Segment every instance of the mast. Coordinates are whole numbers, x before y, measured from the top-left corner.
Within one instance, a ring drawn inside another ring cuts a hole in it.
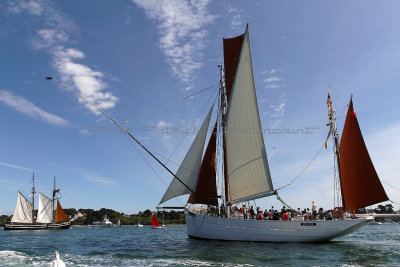
[[[35,177],[33,172],[32,183],[33,183],[32,192],[32,221],[33,225],[35,223],[34,218],[34,209],[35,211],[34,204],[34,196],[36,192],[35,189]]]
[[[56,198],[56,195],[59,191],[59,189],[56,189],[56,176],[54,176],[54,184],[52,196],[52,208],[53,214],[52,212],[53,218],[53,223],[55,223],[55,221],[54,210],[55,206],[54,202]]]
[[[327,104],[328,104],[328,114],[330,121],[327,126],[331,126],[332,137],[334,144],[334,155],[338,170],[339,181],[341,194],[341,199],[343,207],[344,209],[345,207],[345,203],[343,195],[343,190],[341,185],[342,183],[341,173],[340,160],[340,144],[339,137],[340,139],[339,133],[336,126],[336,113],[333,107],[333,105],[331,97],[331,87],[329,88]],[[340,203],[338,203],[338,206],[340,206]]]
[[[220,125],[222,132],[222,145],[223,149],[222,152],[222,174],[224,178],[223,181],[224,196],[223,201],[226,213],[228,212],[227,203],[229,203],[230,199],[229,198],[229,183],[227,165],[226,141],[226,112],[227,108],[226,99],[225,82],[224,77],[224,71],[222,65],[219,65],[220,71],[220,101],[221,125]]]

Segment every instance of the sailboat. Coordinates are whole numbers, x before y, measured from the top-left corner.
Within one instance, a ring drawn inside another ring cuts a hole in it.
[[[152,222],[152,228],[155,229],[165,229],[165,226],[164,225],[160,225],[157,217],[156,213],[153,213]]]
[[[339,218],[332,220],[286,221],[262,220],[247,220],[239,219],[231,213],[229,207],[242,203],[274,195],[278,196],[278,192],[273,186],[265,147],[257,101],[252,66],[248,25],[244,34],[233,38],[223,40],[225,76],[221,65],[220,74],[219,115],[214,124],[211,136],[203,154],[207,131],[210,121],[211,109],[163,197],[160,204],[178,196],[190,194],[184,213],[189,237],[204,239],[273,242],[318,242],[327,241],[355,231],[373,218],[344,218],[343,211],[349,211],[388,200],[368,153],[350,100],[348,113],[340,142],[336,127],[332,102],[328,106],[332,134],[335,144],[335,155],[339,172],[342,198],[340,206],[334,208]],[[218,163],[222,170],[221,196],[217,195],[216,176]]]
[[[141,225],[140,211],[138,214],[138,222],[133,226],[139,227],[143,227],[142,223]]]
[[[355,231],[373,219],[373,217],[342,216],[344,211],[351,211],[388,200],[368,153],[353,108],[351,99],[341,140],[337,131],[335,114],[331,100],[328,97],[328,108],[330,131],[328,137],[332,135],[335,145],[334,153],[338,168],[341,199],[335,208],[336,218],[332,220],[283,221],[269,220],[244,220],[229,211],[235,205],[274,195],[282,201],[273,185],[263,136],[253,74],[248,24],[245,33],[236,37],[223,40],[224,56],[224,68],[220,65],[220,84],[217,119],[213,124],[211,136],[205,146],[206,137],[212,114],[211,108],[180,166],[175,174],[169,168],[127,130],[108,114],[67,85],[49,76],[47,80],[55,80],[106,116],[130,137],[171,174],[173,178],[159,205],[176,197],[190,194],[184,210],[188,236],[201,239],[273,242],[318,242],[327,241]],[[220,195],[218,195],[216,180],[217,171],[222,180]]]
[[[57,196],[60,190],[56,188],[56,179],[54,176],[54,186],[52,200],[39,192],[39,204],[36,218],[35,216],[34,201],[35,189],[35,176],[33,175],[32,179],[33,185],[31,195],[32,193],[32,203],[19,191],[15,210],[11,220],[11,222],[4,224],[4,230],[47,230],[68,229],[70,226],[70,220],[62,208]],[[56,211],[54,217],[54,203],[57,198],[57,202]]]

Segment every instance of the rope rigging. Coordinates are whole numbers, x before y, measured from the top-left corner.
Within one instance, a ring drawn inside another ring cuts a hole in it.
[[[133,121],[151,114],[166,108],[169,107],[173,106],[181,101],[184,101],[193,97],[210,89],[216,86],[218,84],[215,84],[200,90],[192,94],[187,96],[170,102],[152,110],[142,113],[126,121]]]

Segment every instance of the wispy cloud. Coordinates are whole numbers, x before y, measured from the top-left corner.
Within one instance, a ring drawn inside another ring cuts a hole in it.
[[[274,74],[278,72],[282,71],[282,69],[278,68],[275,69],[275,68],[271,69],[267,69],[264,71],[260,73],[263,74]]]
[[[38,2],[34,1],[10,1],[9,4],[10,5],[9,10],[12,13],[19,14],[25,11],[32,15],[36,15],[38,16],[42,14],[43,10],[43,8]]]
[[[98,175],[84,170],[78,169],[73,169],[73,172],[77,173],[78,175],[86,180],[95,184],[102,185],[112,185],[116,184],[115,180]]]
[[[13,168],[23,170],[32,172],[33,170],[29,168],[19,166],[7,163],[1,162],[0,161],[0,165]]]
[[[243,25],[245,25],[245,23],[244,19],[242,15],[243,11],[244,10],[236,7],[227,7],[227,11],[229,14],[230,19],[231,17],[230,23],[230,27],[232,31],[236,31],[243,28]]]
[[[40,108],[30,101],[9,91],[0,90],[0,102],[1,102],[19,112],[25,115],[35,119],[41,120],[47,123],[58,126],[65,126],[63,127],[71,126],[71,123],[67,120],[57,115],[47,112]]]
[[[263,80],[265,83],[270,83],[280,81],[282,80],[282,78],[276,77],[269,77],[271,78],[267,78]]]
[[[158,22],[158,26],[160,38],[159,43],[161,49],[165,55],[167,62],[171,67],[174,74],[178,76],[181,81],[190,84],[193,80],[194,72],[203,66],[201,59],[204,57],[201,51],[204,47],[205,39],[208,33],[204,27],[214,21],[215,17],[207,13],[207,8],[208,0],[202,1],[155,0],[143,1],[139,0],[132,0],[135,4],[144,9],[149,18]]]
[[[79,60],[83,60],[85,56],[83,52],[75,48],[68,48],[67,45],[71,43],[70,36],[70,32],[72,32],[77,28],[71,20],[65,15],[51,7],[51,2],[43,1],[19,1],[11,2],[10,0],[9,12],[16,14],[27,12],[32,15],[40,15],[41,21],[41,28],[36,31],[37,35],[32,39],[32,48],[39,50],[43,50],[49,53],[52,57],[52,63],[55,69],[57,70],[63,81],[72,83],[82,95],[97,105],[104,109],[109,109],[114,107],[119,99],[110,92],[105,91],[108,86],[104,79],[104,75],[101,71],[93,69],[86,65],[76,62]],[[86,103],[86,107],[96,114],[101,114]],[[83,99],[79,99],[80,103],[84,103]]]

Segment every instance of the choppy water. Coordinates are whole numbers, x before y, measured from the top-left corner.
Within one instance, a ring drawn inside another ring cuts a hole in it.
[[[329,242],[317,244],[289,243],[268,243],[208,241],[189,239],[186,234],[186,226],[170,226],[162,230],[155,230],[150,227],[137,228],[130,226],[107,228],[73,227],[72,230],[52,231],[0,231],[0,266],[44,266],[53,260],[53,254],[56,250],[60,252],[61,258],[68,266],[400,266],[400,224],[386,224],[382,225],[365,226],[353,234]]]

